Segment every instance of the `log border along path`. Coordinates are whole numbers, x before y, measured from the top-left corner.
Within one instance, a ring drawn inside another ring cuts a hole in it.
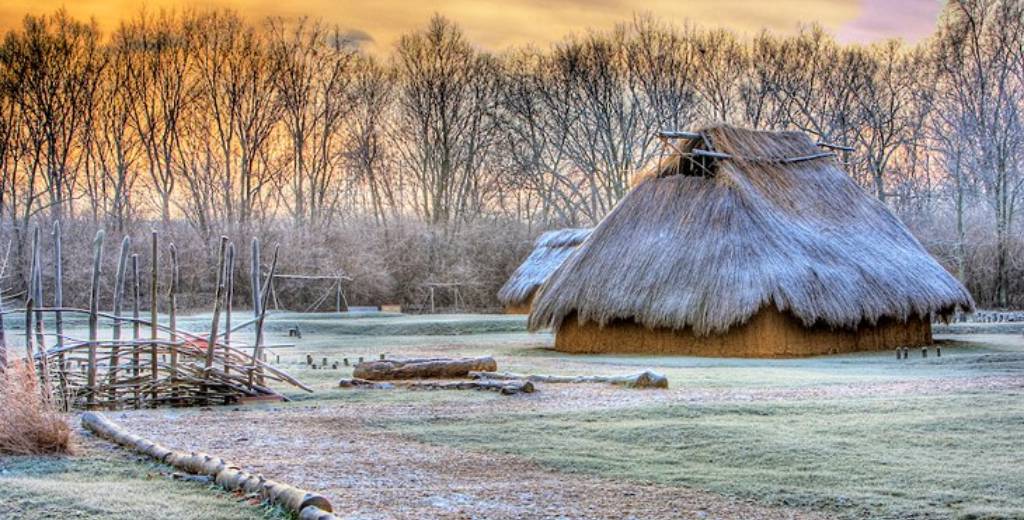
[[[280,506],[297,516],[298,520],[341,520],[334,515],[331,503],[323,496],[276,481],[265,479],[262,475],[250,473],[215,456],[199,452],[186,453],[173,450],[131,433],[99,413],[87,412],[80,417],[83,427],[99,437],[141,454],[146,455],[162,463],[170,465],[189,474],[210,476],[219,486],[229,491],[237,491],[260,497],[268,503]]]

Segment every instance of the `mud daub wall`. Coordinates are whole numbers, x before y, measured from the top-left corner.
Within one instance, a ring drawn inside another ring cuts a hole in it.
[[[724,334],[701,337],[694,335],[691,330],[650,329],[631,321],[618,321],[601,328],[591,321],[580,325],[574,316],[567,320],[556,332],[555,350],[574,353],[639,353],[672,354],[724,357],[796,357],[851,352],[884,350],[902,346],[920,346],[932,343],[931,326],[929,319],[913,318],[906,323],[895,320],[884,320],[874,326],[866,324],[854,330],[842,329],[835,330],[825,326],[804,327],[796,318],[772,308],[764,308],[743,325],[737,326]]]
[[[517,305],[509,305],[504,308],[504,314],[515,314],[526,315],[530,314],[532,304],[534,297],[536,294],[536,290],[533,291],[525,301]]]

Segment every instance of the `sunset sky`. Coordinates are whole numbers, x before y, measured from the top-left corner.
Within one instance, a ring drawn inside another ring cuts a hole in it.
[[[543,46],[568,34],[583,32],[589,28],[604,29],[629,18],[635,13],[649,12],[662,19],[680,21],[687,19],[706,26],[727,27],[750,35],[763,28],[786,33],[795,31],[802,23],[818,22],[844,42],[868,42],[891,37],[900,37],[912,42],[928,36],[941,9],[941,0],[594,0],[382,0],[361,2],[348,0],[150,0],[144,3],[134,0],[0,0],[0,28],[5,30],[18,25],[25,14],[42,14],[64,7],[73,15],[84,19],[94,15],[103,28],[109,30],[120,19],[135,15],[142,4],[151,10],[191,7],[201,9],[230,7],[255,20],[268,16],[296,17],[307,14],[340,25],[372,52],[388,51],[400,34],[423,25],[433,13],[440,13],[458,22],[472,41],[487,50],[501,50],[510,46],[531,43]]]

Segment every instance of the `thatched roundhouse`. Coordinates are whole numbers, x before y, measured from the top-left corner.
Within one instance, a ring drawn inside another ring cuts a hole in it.
[[[973,311],[972,296],[930,256],[906,228],[884,205],[860,189],[829,153],[804,134],[795,132],[761,132],[717,126],[672,142],[674,150],[611,211],[582,246],[552,274],[535,297],[529,323],[532,330],[550,326],[556,331],[556,349],[569,352],[637,352],[749,357],[786,357],[923,345],[931,342],[931,317],[946,317],[958,309]]]
[[[508,314],[528,314],[535,291],[570,255],[590,235],[591,229],[568,228],[544,233],[536,240],[533,251],[514,272],[498,293],[498,298]]]

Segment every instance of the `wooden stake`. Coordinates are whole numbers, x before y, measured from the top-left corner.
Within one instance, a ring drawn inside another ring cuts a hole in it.
[[[178,349],[174,344],[178,342],[176,316],[176,297],[178,292],[179,276],[179,271],[176,248],[172,242],[169,247],[171,266],[171,273],[168,293],[169,303],[169,339],[172,344],[170,360],[171,368],[171,377],[172,383],[176,380],[178,369]],[[172,397],[177,397],[177,392],[172,392]]]
[[[7,370],[8,364],[8,359],[6,339],[3,314],[3,309],[2,294],[0,294],[0,374],[3,374]]]
[[[254,237],[251,243],[251,257],[250,274],[251,296],[253,308],[254,319],[258,319],[261,311],[261,296],[260,278],[261,274],[260,269],[260,262],[261,258],[260,247],[260,243],[258,238]]]
[[[128,265],[128,258],[131,241],[129,235],[122,238],[115,281],[113,300],[113,313],[115,317],[113,327],[113,338],[116,342],[122,339],[122,323],[121,319],[123,307],[125,281]],[[113,386],[116,382],[118,370],[120,347],[116,345],[112,349],[108,381],[108,385]],[[110,398],[116,400],[116,392],[112,391]]]
[[[151,252],[150,303],[151,307],[150,312],[150,339],[154,340],[150,350],[150,380],[154,385],[154,389],[150,395],[155,401],[158,397],[155,384],[158,379],[158,347],[155,340],[159,339],[158,318],[158,270],[159,266],[158,249],[158,235],[155,229],[151,231]]]
[[[275,245],[274,253],[272,259],[270,270],[266,281],[263,287],[263,292],[258,299],[261,303],[260,313],[256,325],[256,335],[253,355],[252,359],[253,369],[257,368],[256,360],[260,360],[263,353],[263,334],[267,305],[267,292],[272,286],[272,282],[277,266],[279,254],[279,245]],[[258,380],[259,384],[263,385],[263,374],[261,368],[258,373]],[[252,375],[252,371],[250,371],[250,380]]]
[[[138,259],[138,254],[131,254],[133,313],[133,338],[136,342],[141,338],[140,301],[140,283]],[[141,369],[141,357],[139,349],[133,347],[132,352],[132,376],[135,381],[139,378]],[[141,396],[138,390],[138,385],[135,385],[135,408],[141,408]]]
[[[33,372],[35,375],[33,337],[33,309],[34,301],[30,296],[26,301],[25,314],[25,340],[26,356],[25,361]]]
[[[59,221],[55,221],[52,233],[54,244],[54,306],[58,309],[63,308],[63,284],[62,280],[63,276],[62,263],[62,233]],[[59,310],[54,312],[56,336],[55,344],[58,352],[58,363],[62,368],[66,360],[63,352],[64,340],[63,313]],[[61,381],[61,395],[65,395],[63,384]]]
[[[231,345],[231,335],[232,331],[231,320],[232,308],[235,249],[233,243],[228,244],[226,263],[224,276],[226,281],[225,314],[225,322],[224,343],[229,346]],[[225,364],[225,372],[229,371],[229,366]]]
[[[96,387],[97,365],[96,361],[98,334],[99,279],[101,272],[102,249],[105,231],[98,231],[94,240],[94,252],[90,296],[89,319],[89,341],[90,345],[88,355],[88,391],[87,402],[89,407],[95,407],[97,385]]]
[[[215,291],[215,297],[212,322],[207,347],[206,368],[209,369],[213,367],[214,352],[217,341],[219,324],[224,290],[224,275],[228,237],[223,235],[220,240],[219,255],[218,254],[217,281]]]

